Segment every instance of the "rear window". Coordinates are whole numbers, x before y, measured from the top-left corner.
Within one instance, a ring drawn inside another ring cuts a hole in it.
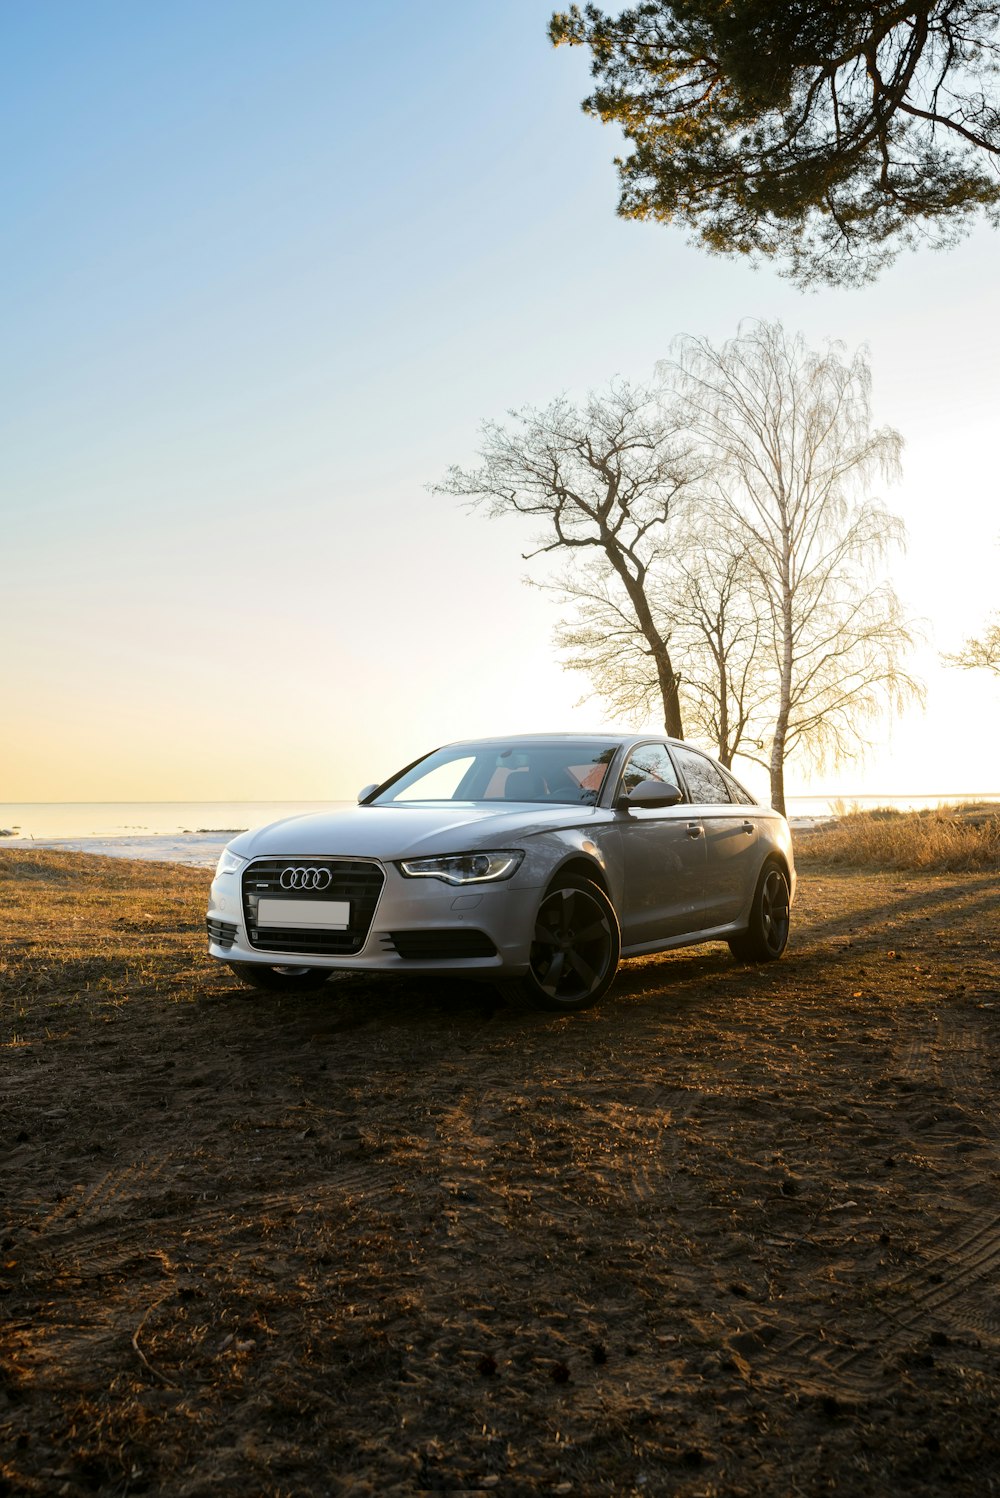
[[[731,799],[729,789],[720,769],[699,753],[675,745],[674,753],[687,782],[692,802],[696,804],[728,804]]]

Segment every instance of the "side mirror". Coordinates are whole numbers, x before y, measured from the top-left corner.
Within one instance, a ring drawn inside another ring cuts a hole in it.
[[[365,787],[358,793],[357,800],[359,804],[365,801],[369,795],[377,789],[379,783],[371,783]]]
[[[641,782],[630,791],[619,796],[616,804],[619,809],[649,809],[668,808],[679,804],[683,799],[683,793],[678,786],[654,780],[646,780]]]

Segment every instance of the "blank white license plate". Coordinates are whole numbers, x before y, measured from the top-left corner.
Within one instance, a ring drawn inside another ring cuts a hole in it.
[[[350,925],[350,903],[346,901],[310,900],[292,900],[261,897],[258,903],[257,924],[264,927],[299,927],[344,930]]]

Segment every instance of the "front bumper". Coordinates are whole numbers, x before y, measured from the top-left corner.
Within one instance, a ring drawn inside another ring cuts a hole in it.
[[[307,950],[271,950],[251,940],[242,887],[245,870],[218,875],[212,883],[207,917],[210,955],[221,962],[323,968],[333,971],[373,971],[390,973],[518,975],[526,973],[541,887],[515,879],[494,884],[453,886],[432,878],[407,878],[392,864],[369,860],[384,872],[384,882],[365,941],[356,952],[334,954]],[[409,954],[429,949],[435,956],[400,955],[399,946]],[[470,955],[478,951],[490,951],[490,955]],[[444,948],[457,955],[441,955]]]

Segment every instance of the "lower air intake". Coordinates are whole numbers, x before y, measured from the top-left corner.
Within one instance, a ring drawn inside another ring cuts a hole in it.
[[[231,947],[235,941],[237,932],[237,925],[207,917],[207,928],[210,941],[222,947]]]
[[[397,931],[389,933],[391,943],[400,957],[410,960],[456,960],[496,956],[498,950],[490,937],[481,931],[462,928],[437,930]]]

